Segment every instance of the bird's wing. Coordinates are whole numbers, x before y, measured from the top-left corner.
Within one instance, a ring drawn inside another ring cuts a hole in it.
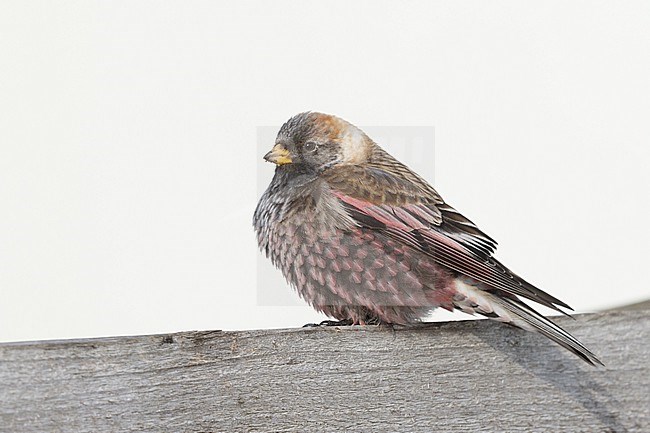
[[[420,182],[414,182],[381,169],[355,166],[346,168],[348,174],[340,171],[327,174],[326,179],[331,191],[341,202],[348,213],[358,225],[379,231],[432,257],[437,263],[511,295],[518,295],[564,313],[558,306],[571,309],[568,305],[520,278],[491,256],[496,247],[496,242],[482,232],[470,221],[444,202],[434,189],[419,178]]]
[[[362,197],[369,202],[395,207],[405,207],[425,224],[435,226],[437,230],[456,242],[477,256],[486,259],[496,250],[497,242],[483,232],[471,221],[463,216],[452,207],[445,203],[441,196],[425,181],[405,166],[394,160],[389,169],[379,166],[362,167],[358,166],[347,166],[337,170],[331,170],[327,175],[327,180],[329,185],[343,194],[355,198]]]

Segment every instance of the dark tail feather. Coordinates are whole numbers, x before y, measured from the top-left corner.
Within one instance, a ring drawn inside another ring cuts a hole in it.
[[[547,337],[576,355],[591,365],[604,365],[592,352],[579,342],[576,338],[520,300],[511,298],[505,298],[497,296],[492,296],[500,306],[518,318],[522,320],[536,331]],[[522,327],[516,323],[512,323],[516,326]]]

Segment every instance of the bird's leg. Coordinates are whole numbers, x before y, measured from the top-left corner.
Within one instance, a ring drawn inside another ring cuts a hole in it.
[[[303,327],[319,327],[342,326],[349,326],[353,324],[353,320],[351,319],[345,319],[337,321],[333,320],[325,320],[317,324],[318,323],[309,323],[304,325]]]
[[[396,329],[395,325],[391,323],[385,322],[380,321],[377,325],[380,330],[386,330],[394,332]]]
[[[363,325],[376,326],[381,325],[385,323],[378,317],[374,316],[370,316],[364,320],[359,323]]]

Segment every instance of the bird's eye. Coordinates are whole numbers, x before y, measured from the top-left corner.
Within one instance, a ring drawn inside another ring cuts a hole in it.
[[[312,152],[316,151],[317,147],[318,147],[317,143],[313,142],[306,142],[303,147],[304,150],[308,152]]]

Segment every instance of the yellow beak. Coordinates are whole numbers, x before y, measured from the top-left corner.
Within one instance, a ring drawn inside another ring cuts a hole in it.
[[[280,144],[276,144],[264,157],[266,161],[274,163],[278,165],[290,164],[292,161],[289,151],[285,147]]]

